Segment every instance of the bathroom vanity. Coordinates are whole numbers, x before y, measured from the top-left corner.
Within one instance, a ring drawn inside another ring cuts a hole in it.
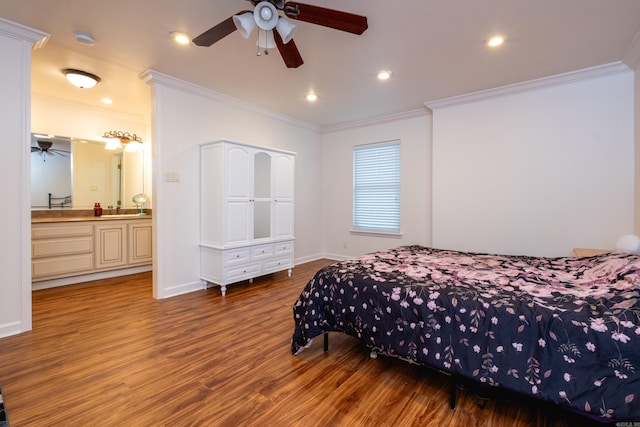
[[[34,290],[135,273],[152,270],[152,221],[149,215],[130,214],[95,216],[74,216],[68,211],[67,215],[48,216],[44,213],[40,215],[34,213],[32,217],[32,281]]]

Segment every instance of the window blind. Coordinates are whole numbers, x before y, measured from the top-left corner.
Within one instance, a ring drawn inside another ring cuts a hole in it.
[[[354,147],[353,158],[353,230],[358,231],[387,232],[400,232],[400,141],[391,141],[384,143],[362,145]]]

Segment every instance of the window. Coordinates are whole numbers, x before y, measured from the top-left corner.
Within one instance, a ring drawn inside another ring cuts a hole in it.
[[[353,153],[353,231],[381,233],[400,233],[400,140],[356,146]]]

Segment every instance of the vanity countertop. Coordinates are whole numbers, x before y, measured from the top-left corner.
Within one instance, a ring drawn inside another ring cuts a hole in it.
[[[105,215],[101,216],[89,216],[67,217],[34,218],[31,219],[31,224],[42,223],[76,222],[96,221],[119,220],[117,221],[126,220],[136,220],[151,219],[151,215]]]
[[[86,221],[107,221],[136,220],[151,219],[151,213],[150,209],[145,210],[146,215],[139,215],[135,209],[129,210],[124,209],[115,214],[115,210],[110,210],[101,216],[95,216],[92,210],[36,210],[32,211],[31,224],[41,223],[79,222]]]

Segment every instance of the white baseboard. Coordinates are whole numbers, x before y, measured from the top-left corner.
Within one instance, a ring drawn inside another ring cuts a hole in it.
[[[74,284],[90,281],[116,277],[150,271],[152,270],[152,264],[147,265],[122,269],[101,272],[76,276],[49,280],[32,283],[32,291],[33,291]]]

